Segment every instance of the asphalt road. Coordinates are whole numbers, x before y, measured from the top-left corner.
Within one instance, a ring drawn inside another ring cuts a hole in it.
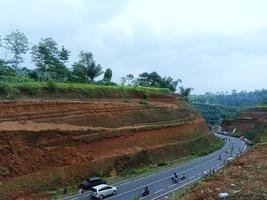
[[[169,194],[186,186],[196,181],[202,177],[205,170],[218,170],[224,166],[224,161],[227,162],[227,158],[231,157],[235,158],[238,153],[245,151],[246,147],[243,141],[237,138],[228,137],[219,135],[220,137],[227,138],[225,145],[222,149],[205,156],[180,164],[176,166],[165,168],[160,171],[143,176],[128,180],[117,183],[113,185],[116,186],[118,190],[115,196],[106,197],[105,199],[110,200],[134,200],[134,198],[142,193],[145,186],[149,188],[150,192],[149,196],[142,198],[142,200],[153,200],[160,199],[164,197],[168,199]],[[63,199],[66,200],[91,200],[90,192],[86,192],[86,193],[74,195],[70,197]],[[184,172],[187,178],[183,181],[179,181],[177,184],[172,183],[171,178],[175,171],[180,178]],[[221,160],[218,159],[219,155],[223,156]]]

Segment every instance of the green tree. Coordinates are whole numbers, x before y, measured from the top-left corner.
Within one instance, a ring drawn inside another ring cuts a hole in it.
[[[16,67],[21,63],[23,62],[23,59],[22,55],[27,53],[27,52],[29,49],[29,43],[27,38],[26,35],[18,30],[14,30],[16,31],[13,31],[4,38],[5,44],[6,49],[10,51],[13,56],[12,57],[12,64]]]
[[[72,81],[77,82],[83,83],[88,82],[88,79],[86,74],[86,70],[85,66],[78,63],[74,63],[72,70]]]
[[[102,68],[100,64],[96,64],[94,60],[93,55],[91,52],[88,52],[82,51],[79,56],[80,58],[80,59],[77,64],[76,62],[74,65],[78,65],[80,69],[82,69],[86,72],[86,76],[87,76],[89,82],[93,83],[95,78],[96,78],[102,74],[103,74]]]
[[[149,83],[148,79],[149,75],[147,72],[142,72],[144,73],[139,74],[139,78],[137,80],[138,85],[145,86],[150,86]]]
[[[28,75],[29,78],[35,81],[38,81],[38,70],[34,69],[33,70],[29,70]]]
[[[190,100],[188,99],[190,94],[193,89],[194,88],[184,88],[182,85],[180,88],[179,86],[179,91],[182,96],[184,97],[186,101]]]
[[[139,77],[138,81],[139,85],[146,86],[157,87],[161,87],[162,79],[160,75],[156,72],[149,73],[145,72],[139,75]]]
[[[121,80],[120,81],[122,86],[124,86],[127,80],[126,77],[121,77]]]
[[[167,88],[174,92],[175,92],[178,85],[178,84],[182,82],[180,79],[176,80],[172,80],[174,79],[170,77],[165,77],[163,78],[156,72],[149,73],[145,72],[143,73],[141,73],[135,82],[139,85],[144,86],[150,87],[154,87]]]
[[[128,83],[128,85],[134,85],[135,81],[134,80],[134,75],[132,74],[127,74],[126,77],[126,79]]]
[[[0,80],[3,81],[8,81],[10,77],[14,77],[16,76],[16,72],[14,68],[14,67],[7,65],[9,64],[2,59],[0,59]]]
[[[161,77],[157,72],[153,72],[149,74],[148,77],[148,82],[150,86],[155,87],[160,87],[161,85],[162,78]]]
[[[106,83],[110,83],[112,78],[112,71],[109,67],[108,70],[107,68],[104,74],[103,82]]]
[[[173,78],[169,77],[164,77],[163,79],[162,77],[161,83],[161,87],[164,88],[168,88],[172,91],[175,92],[177,87],[179,83],[182,83],[182,80],[180,79],[178,79],[174,81]]]
[[[44,38],[46,39],[41,39],[41,40],[38,44],[33,46],[31,52],[32,57],[32,61],[36,64],[38,71],[41,73],[40,80],[46,80],[50,78],[55,80],[62,81],[67,78],[70,72],[66,66],[67,61],[68,62],[70,54],[70,51],[68,50],[63,46],[59,49],[57,44],[56,41],[51,38]]]

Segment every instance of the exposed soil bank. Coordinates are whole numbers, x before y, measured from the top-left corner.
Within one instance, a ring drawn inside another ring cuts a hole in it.
[[[235,134],[239,135],[243,135],[252,140],[255,142],[259,142],[262,133],[266,127],[267,125],[267,107],[255,107],[241,114],[242,115],[238,118],[233,120],[223,120],[222,125],[223,129],[230,132],[236,129],[236,133]]]
[[[210,134],[206,123],[189,105],[174,95],[150,94],[148,99],[144,100],[143,95],[139,91],[137,96],[132,95],[126,102],[124,98],[103,99],[77,100],[25,100],[0,102],[0,192],[5,195],[5,199],[16,199],[20,197],[25,197],[33,193],[41,193],[57,189],[67,183],[78,183],[87,176],[94,174],[107,176],[121,173],[125,169],[133,167],[139,167],[164,160],[172,160],[191,155],[211,145],[215,140],[214,136]]]

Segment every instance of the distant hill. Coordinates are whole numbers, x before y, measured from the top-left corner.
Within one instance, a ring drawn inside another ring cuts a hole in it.
[[[190,101],[197,109],[203,116],[209,124],[213,124],[217,123],[221,119],[228,118],[232,119],[237,117],[243,111],[250,107],[256,106],[256,105],[266,101],[267,97],[267,89],[257,90],[253,92],[239,92],[234,91],[230,94],[226,93],[217,93],[215,94],[211,93],[207,93],[203,95],[194,95],[190,96]]]

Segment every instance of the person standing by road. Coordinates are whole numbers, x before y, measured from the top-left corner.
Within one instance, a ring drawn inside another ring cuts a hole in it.
[[[64,195],[68,194],[67,193],[67,185],[65,185],[64,188]]]
[[[79,190],[79,194],[85,193],[84,192],[83,188],[80,188]]]

